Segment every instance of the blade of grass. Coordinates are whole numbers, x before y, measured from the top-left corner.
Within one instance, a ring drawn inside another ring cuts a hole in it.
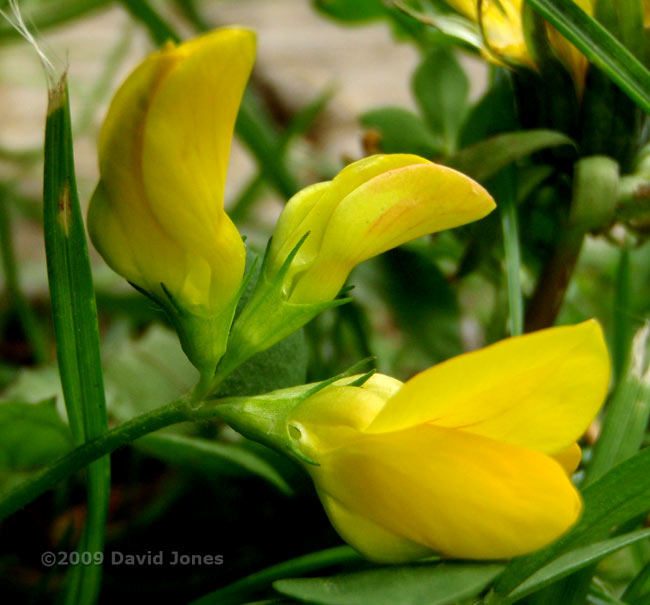
[[[650,72],[611,34],[599,23],[587,14],[572,0],[525,0],[583,53],[589,61],[601,69],[610,78],[640,107],[647,113],[650,113]]]
[[[47,265],[59,370],[66,407],[74,439],[78,445],[98,437],[107,430],[107,422],[95,299],[83,221],[77,195],[67,85],[65,75],[50,88],[45,138],[44,188],[44,225]],[[93,553],[104,551],[105,526],[110,490],[110,458],[106,457],[89,465],[87,476],[87,517],[79,550]],[[96,602],[101,582],[101,565],[95,565],[94,560],[91,565],[78,565],[71,568],[65,598],[66,603],[90,604]]]
[[[510,331],[512,337],[523,333],[523,301],[520,278],[521,262],[516,201],[517,196],[515,171],[511,167],[506,169],[493,179],[493,188],[499,206],[504,244],[507,286],[510,316]]]
[[[618,383],[616,391],[606,412],[602,430],[594,449],[592,458],[586,471],[584,485],[591,483],[621,461],[631,456],[641,448],[650,415],[650,392],[646,356],[646,348],[650,332],[650,325],[647,324],[635,335],[627,370]]]

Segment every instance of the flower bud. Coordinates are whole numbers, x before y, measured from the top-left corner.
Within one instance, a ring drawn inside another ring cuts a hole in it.
[[[249,301],[234,325],[228,352],[220,368],[228,371],[254,354],[267,348],[301,327],[325,308],[341,304],[344,300],[334,301],[354,266],[363,261],[421,236],[465,224],[483,217],[494,209],[495,203],[485,189],[468,177],[450,168],[438,165],[415,155],[395,154],[371,156],[347,166],[332,181],[315,184],[302,190],[287,203],[280,217],[264,261],[259,280]]]
[[[413,155],[396,154],[372,156],[349,165],[330,182],[316,184],[300,192],[288,202],[279,220],[272,240],[267,267],[268,276],[277,273],[301,238],[308,234],[292,261],[284,279],[284,290],[290,301],[297,303],[313,303],[335,298],[353,267],[363,261],[418,237],[481,219],[495,207],[494,201],[480,185],[458,172]]]
[[[231,140],[240,100],[254,61],[255,41],[253,32],[234,28],[224,28],[176,46],[170,43],[151,55],[130,74],[114,97],[100,135],[99,152],[100,181],[88,209],[88,228],[92,241],[109,266],[164,307],[177,329],[184,349],[190,359],[201,371],[212,371],[223,354],[245,268],[245,248],[241,236],[223,209],[224,187]]]
[[[536,69],[536,61],[528,47],[523,22],[524,0],[455,0],[448,0],[449,4],[481,28],[485,44],[484,54],[495,62]],[[583,89],[587,62],[583,54],[577,49],[552,26],[546,22],[545,27],[550,46],[573,79],[578,93]],[[593,14],[592,0],[574,0],[586,13]]]

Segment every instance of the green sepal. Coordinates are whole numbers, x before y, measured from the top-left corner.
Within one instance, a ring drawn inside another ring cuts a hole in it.
[[[194,419],[199,420],[211,420],[217,418],[225,422],[245,437],[265,445],[307,464],[318,465],[318,463],[306,457],[299,447],[291,433],[288,419],[296,408],[305,400],[335,382],[340,381],[343,386],[361,386],[375,373],[374,369],[360,376],[354,376],[355,372],[370,360],[370,358],[357,363],[345,372],[325,380],[279,390],[266,394],[250,397],[233,397],[221,399],[217,405],[206,406],[194,412]]]
[[[295,256],[309,234],[307,232],[291,252],[278,272],[268,276],[268,253],[270,242],[262,264],[258,281],[250,298],[233,326],[227,351],[217,369],[217,383],[254,355],[263,351],[295,332],[323,311],[345,304],[352,299],[344,297],[319,303],[301,304],[289,302],[289,295],[286,291],[285,277]]]

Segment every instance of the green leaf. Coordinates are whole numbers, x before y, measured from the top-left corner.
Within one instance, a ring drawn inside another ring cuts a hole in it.
[[[513,559],[498,582],[496,588],[498,594],[507,595],[539,569],[561,554],[569,550],[607,537],[612,530],[624,523],[646,513],[650,508],[650,448],[647,448],[617,466],[585,488],[583,492],[584,512],[576,526],[554,543],[543,549],[534,553]]]
[[[647,372],[646,349],[650,332],[650,326],[646,325],[638,331],[635,336],[626,372],[621,378],[606,410],[602,428],[599,438],[594,447],[585,478],[585,484],[596,479],[618,463],[636,453],[642,445],[646,432],[650,415],[650,390],[645,372]]]
[[[587,566],[597,562],[606,556],[640,540],[650,537],[650,529],[644,529],[625,534],[611,539],[589,545],[569,552],[560,556],[547,565],[540,569],[508,595],[506,602],[513,602],[541,589],[560,579],[565,577]]]
[[[444,605],[477,595],[487,587],[503,570],[503,566],[496,564],[465,564],[444,563],[436,565],[418,565],[386,567],[364,571],[317,578],[277,580],[273,585],[278,592],[303,601],[325,605],[394,605],[398,603],[402,605]]]
[[[540,129],[506,133],[494,136],[462,150],[449,159],[447,164],[481,182],[491,177],[510,164],[545,148],[567,145],[575,147],[575,143],[567,136],[559,132]]]
[[[396,107],[386,107],[368,111],[361,116],[360,121],[364,128],[376,130],[381,138],[379,144],[384,153],[411,153],[425,157],[431,158],[441,154],[444,148],[442,139],[434,135],[417,115],[410,111]]]
[[[28,474],[41,468],[70,450],[73,445],[72,436],[68,426],[63,422],[57,411],[54,399],[49,399],[36,403],[29,403],[22,401],[0,401],[0,489],[5,490],[18,483]]]
[[[178,398],[190,390],[198,378],[198,373],[184,354],[176,334],[170,330],[161,326],[153,326],[138,340],[126,340],[108,356],[105,362],[105,376],[110,413],[122,421],[157,408],[170,400]]]
[[[484,47],[483,40],[479,29],[475,24],[464,18],[454,13],[439,11],[432,6],[428,6],[429,11],[425,12],[419,11],[398,0],[393,0],[393,4],[407,15],[419,22],[432,27],[449,37],[455,40],[465,44],[474,49],[480,50]]]
[[[412,85],[415,97],[426,122],[434,133],[443,139],[447,153],[452,153],[456,148],[459,132],[467,110],[467,102],[469,90],[469,82],[467,76],[452,52],[446,49],[436,48],[429,52],[417,69],[414,75]]]
[[[638,60],[621,43],[593,18],[588,15],[572,0],[525,0],[582,52],[588,59],[605,73],[636,103],[647,113],[650,113],[650,74]]]
[[[312,0],[312,4],[315,9],[331,18],[347,23],[354,23],[365,22],[379,19],[386,16],[386,10],[381,0],[354,0],[354,3],[347,0]]]
[[[259,455],[246,448],[244,444],[225,444],[195,437],[160,432],[147,435],[135,442],[135,446],[149,454],[166,462],[171,465],[177,465],[201,472],[210,477],[215,475],[222,476],[240,476],[244,474],[250,474],[258,476],[273,484],[282,492],[288,495],[292,494],[292,489],[275,467]]]
[[[76,445],[95,439],[107,430],[107,421],[96,306],[84,226],[76,186],[70,113],[67,85],[65,75],[48,90],[48,110],[46,122],[44,160],[44,190],[43,195],[45,243],[50,294],[60,376],[70,426]],[[83,535],[79,547],[80,551],[99,552],[103,551],[106,518],[110,491],[110,459],[105,457],[89,465],[87,478],[87,516]],[[101,565],[92,565],[71,567],[65,594],[67,603],[95,603],[101,584]]]
[[[275,565],[255,573],[193,601],[191,605],[238,605],[269,587],[277,579],[309,573],[334,566],[356,563],[363,561],[362,557],[349,546],[341,546],[304,555]]]

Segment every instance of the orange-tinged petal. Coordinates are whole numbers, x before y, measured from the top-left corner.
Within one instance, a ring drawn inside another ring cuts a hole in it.
[[[398,430],[424,423],[431,423],[441,427],[456,428],[500,441],[554,454],[570,446],[586,429],[603,403],[609,385],[609,359],[601,328],[596,321],[590,320],[575,326],[554,328],[505,340],[480,350],[462,355],[432,367],[409,380],[399,392],[389,400],[367,430],[373,434]]]
[[[323,455],[318,461],[321,465],[308,467],[319,490],[353,513],[370,521],[385,531],[450,557],[477,559],[500,559],[520,555],[541,548],[557,538],[575,523],[581,511],[581,499],[562,467],[549,456],[518,446],[497,442],[482,436],[431,425],[424,425],[389,434],[368,435]],[[357,536],[346,536],[353,544],[364,542],[366,529],[360,525]],[[381,548],[377,557],[387,561],[386,552]],[[354,526],[347,525],[347,534],[354,534]]]
[[[324,235],[333,213],[340,202],[354,190],[375,177],[394,169],[416,164],[429,163],[426,159],[410,154],[390,154],[388,155],[373,155],[348,165],[331,181],[315,184],[301,191],[291,198],[285,207],[278,221],[271,244],[269,270],[273,272],[277,271],[287,257],[305,234],[310,233],[293,261],[289,273],[290,277],[301,272],[305,266],[310,265],[319,253]]]
[[[335,208],[325,230],[315,261],[300,277],[291,296],[292,302],[307,303],[333,298],[343,285],[350,271],[356,264],[406,242],[424,235],[451,228],[482,218],[494,209],[495,204],[488,192],[470,178],[452,169],[429,162],[422,162],[393,169],[378,175],[352,190]]]

